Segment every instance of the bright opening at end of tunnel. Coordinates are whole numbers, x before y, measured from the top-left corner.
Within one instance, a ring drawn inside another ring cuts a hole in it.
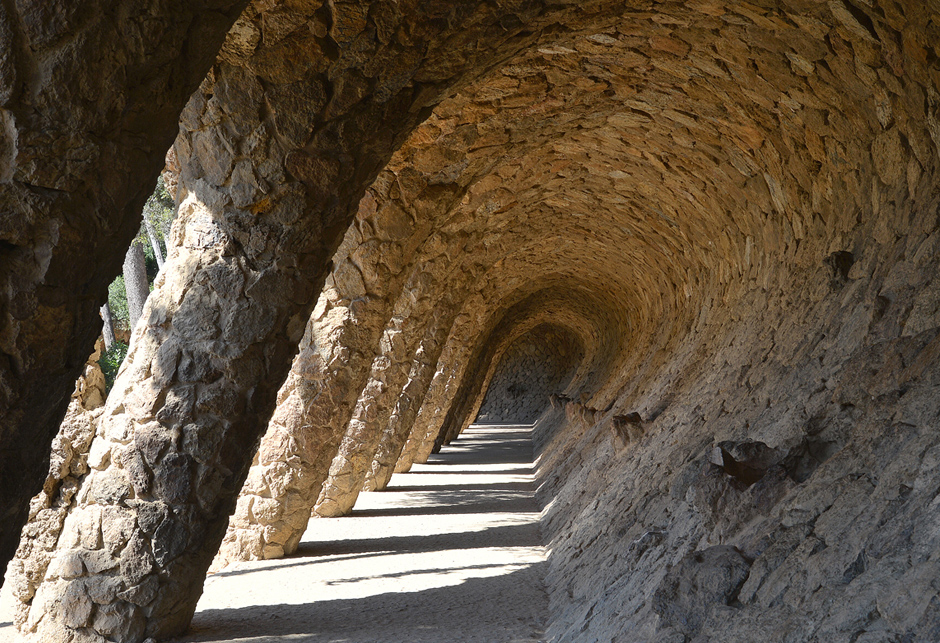
[[[534,498],[534,475],[532,465],[532,426],[473,426],[425,464],[416,464],[410,472],[396,474],[385,491],[361,494],[351,516],[311,520],[296,555],[278,560],[238,563],[208,578],[189,636],[177,639],[178,643],[289,640],[403,642],[420,641],[540,641],[548,604],[542,585],[546,555],[539,528],[540,509]]]

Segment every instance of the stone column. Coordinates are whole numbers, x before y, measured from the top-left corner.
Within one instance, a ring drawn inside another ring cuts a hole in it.
[[[478,295],[468,299],[463,311],[459,312],[452,323],[450,333],[444,342],[437,364],[439,369],[433,373],[425,395],[421,403],[409,435],[395,468],[396,472],[406,472],[414,462],[426,463],[447,410],[447,403],[452,397],[452,388],[458,381],[466,366],[466,360],[471,347],[464,343],[452,341],[459,329],[470,324],[472,317],[465,312],[466,308],[482,303]]]
[[[415,334],[415,330],[409,328],[405,318],[395,316],[383,336],[381,343],[382,353],[373,362],[368,383],[361,393],[340,445],[339,451],[331,463],[329,474],[316,504],[316,513],[321,516],[336,516],[345,515],[352,509],[381,436],[381,427],[387,423],[408,372],[407,367],[408,361],[401,356],[409,354],[405,343],[409,334]]]
[[[369,382],[360,395],[337,454],[330,465],[329,476],[316,504],[316,514],[327,517],[345,515],[351,510],[366,478],[384,430],[387,426],[408,376],[415,354],[428,325],[441,320],[448,329],[459,307],[459,303],[468,289],[467,283],[474,283],[474,276],[481,272],[480,255],[463,235],[458,235],[448,244],[452,253],[465,248],[465,256],[472,259],[456,265],[443,260],[433,263],[419,261],[420,270],[416,271],[399,302],[380,343],[381,352],[372,363]],[[465,282],[455,286],[451,281],[452,275],[459,275]],[[435,315],[435,305],[442,309]]]
[[[18,549],[7,570],[6,579],[12,587],[12,592],[16,600],[14,622],[19,627],[25,622],[31,602],[53,556],[61,528],[78,488],[79,479],[88,471],[87,462],[88,448],[94,436],[97,421],[102,412],[106,393],[105,379],[98,362],[104,345],[99,339],[94,353],[87,360],[82,376],[77,380],[66,415],[53,442],[48,472],[42,491],[31,500],[28,524],[23,528]]]
[[[310,322],[290,376],[278,395],[278,404],[238,502],[236,510],[214,566],[218,568],[231,561],[274,558],[296,550],[360,392],[367,381],[370,365],[392,307],[388,293],[397,294],[395,277],[383,282],[379,275],[391,275],[384,262],[388,258],[371,243],[361,245],[354,235],[347,235],[352,256],[340,257]]]
[[[30,500],[43,486],[50,444],[69,405],[69,396],[101,329],[99,308],[106,299],[107,285],[120,270],[123,253],[139,228],[141,211],[176,133],[179,111],[204,77],[225,36],[248,0],[202,2],[139,0],[121,2],[22,0],[0,5],[0,411],[0,575],[16,549]]]
[[[227,532],[213,566],[219,568],[232,561],[274,558],[294,551],[307,524],[311,510],[339,443],[346,420],[351,413],[372,357],[373,336],[380,335],[368,321],[376,314],[376,301],[360,301],[353,310],[338,292],[334,283],[329,283],[310,322],[290,375],[278,395],[277,406],[241,493]],[[367,323],[357,324],[364,315]]]
[[[404,288],[406,300],[423,300],[413,293],[437,281],[433,276],[448,260],[443,250],[449,246],[438,239],[426,243],[422,253],[415,253],[415,247],[426,240],[435,213],[448,208],[461,191],[431,187],[419,176],[406,172],[401,178],[388,171],[380,177],[360,205],[359,217],[334,259],[336,265],[313,316],[290,375],[278,396],[278,405],[248,477],[213,568],[219,568],[233,561],[277,558],[296,550],[360,395],[368,380],[372,360],[378,350],[384,327],[392,313],[395,300]],[[413,202],[422,204],[409,208],[420,215],[413,220],[404,209]],[[402,260],[409,252],[416,255],[411,261]],[[411,284],[403,284],[410,273]]]
[[[443,310],[436,310],[434,318],[426,331],[424,340],[416,354],[408,379],[396,404],[395,409],[382,435],[370,468],[364,490],[373,491],[385,489],[389,482],[404,448],[407,439],[415,425],[415,421],[433,378],[441,354],[457,313],[456,307]]]
[[[232,197],[202,181],[184,184],[190,191],[181,205],[172,254],[137,326],[130,351],[110,397],[89,456],[90,472],[63,527],[55,557],[36,596],[26,626],[40,640],[65,640],[76,632],[90,631],[112,640],[138,641],[146,637],[163,638],[182,632],[191,618],[209,562],[216,551],[254,450],[260,427],[264,426],[309,312],[307,307],[325,274],[314,262],[326,263],[330,247],[311,248],[301,231],[306,227],[298,214],[307,205],[302,187],[288,181],[264,196],[269,208],[252,216],[255,225],[267,227],[271,234],[250,244],[239,226],[246,212],[235,206]]]
[[[470,348],[446,346],[438,363],[445,367],[435,373],[415,422],[415,426],[396,467],[396,471],[408,471],[412,463],[426,463],[433,449],[456,389],[466,368],[466,359]],[[458,359],[453,358],[456,352]]]

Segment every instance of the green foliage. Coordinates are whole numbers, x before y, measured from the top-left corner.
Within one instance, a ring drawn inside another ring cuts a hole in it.
[[[118,275],[110,285],[108,291],[108,302],[116,332],[120,330],[128,330],[129,322],[129,313],[127,300],[125,283],[122,275]]]
[[[148,240],[143,243],[143,247],[145,259],[145,267],[148,281],[151,291],[153,288],[153,283],[159,271],[159,266],[154,255],[153,249]]]
[[[142,244],[147,268],[148,276],[150,271],[151,264],[157,266],[153,248],[148,239],[144,238],[142,241],[139,237],[134,242]]]
[[[105,377],[106,383],[106,392],[110,392],[115,380],[117,374],[128,350],[128,345],[117,340],[112,346],[110,350],[103,352],[99,360],[99,364]]]
[[[166,238],[175,215],[175,204],[166,189],[162,176],[158,180],[154,193],[149,197],[143,209],[143,215],[153,226],[164,253],[166,253]],[[125,285],[123,276],[119,274],[109,286],[108,301],[116,334],[129,332],[129,316]],[[151,292],[158,270],[158,265],[143,222],[134,242],[141,244],[144,250],[147,274]]]
[[[148,199],[143,208],[143,217],[151,223],[161,244],[164,256],[166,255],[166,238],[169,232],[170,226],[175,216],[175,205],[166,188],[162,175],[158,179],[154,192]],[[137,238],[144,246],[149,265],[151,261],[155,261],[143,222]]]
[[[143,214],[153,227],[165,253],[166,237],[175,214],[175,206],[166,189],[161,175],[158,181],[155,191],[147,201],[143,210]],[[129,312],[125,284],[123,275],[118,275],[108,288],[108,303],[116,335],[125,337],[129,336]],[[110,391],[122,363],[128,351],[128,344],[116,340],[110,350],[103,353],[100,358],[99,363],[105,377],[107,390]],[[156,259],[143,221],[135,243],[140,243],[144,250],[148,279],[151,291],[158,269]]]

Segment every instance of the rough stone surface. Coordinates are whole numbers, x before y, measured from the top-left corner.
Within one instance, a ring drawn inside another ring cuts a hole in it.
[[[141,208],[152,191],[166,152],[178,130],[177,118],[185,102],[204,77],[228,29],[248,2],[219,0],[195,3],[181,0],[143,0],[117,4],[86,0],[59,4],[40,0],[17,0],[0,8],[0,356],[0,574],[15,552],[20,531],[27,518],[30,498],[40,491],[48,469],[48,449],[64,417],[75,382],[102,328],[98,310],[106,300],[108,283],[119,273],[125,249],[139,229]]]
[[[549,396],[563,391],[583,359],[577,340],[569,334],[560,332],[550,327],[534,329],[507,349],[493,374],[482,404],[474,422],[481,424],[533,424],[549,405]]]
[[[517,5],[421,6],[421,12],[398,8],[369,15],[350,2],[320,11],[318,6],[250,7],[204,83],[181,114],[176,150],[181,169],[177,195],[180,205],[169,258],[139,324],[125,366],[102,418],[102,436],[91,446],[89,473],[63,530],[56,556],[64,559],[80,551],[87,570],[79,579],[48,579],[36,593],[30,630],[37,638],[61,636],[62,629],[98,631],[94,616],[74,621],[64,595],[81,602],[94,578],[117,575],[122,593],[154,576],[160,579],[155,598],[142,608],[147,623],[140,629],[135,615],[121,632],[112,631],[112,618],[100,622],[109,637],[136,642],[142,636],[161,638],[185,629],[256,448],[328,270],[327,265],[365,190],[399,144],[446,89],[475,67],[513,52],[535,37],[522,26],[539,14],[540,2]],[[125,547],[110,552],[93,536],[119,520],[136,523]],[[416,18],[410,29],[398,28],[405,16]],[[448,59],[446,53],[461,50],[474,54]],[[244,39],[253,28],[262,36]]]
[[[79,480],[88,470],[88,450],[95,433],[97,421],[103,409],[106,393],[106,383],[98,361],[104,346],[99,339],[95,351],[86,362],[84,371],[77,381],[67,413],[52,444],[49,470],[42,491],[31,500],[28,523],[23,528],[18,549],[6,572],[5,585],[9,585],[16,600],[14,620],[17,627],[24,624],[33,598],[46,573],[54,553],[62,526],[77,490]],[[83,571],[82,563],[77,557],[63,560],[53,574],[68,577],[80,576]]]
[[[331,429],[357,476],[340,494],[348,505],[371,472],[374,483],[406,433],[396,468],[404,469],[460,434],[478,413],[503,357],[517,339],[544,323],[578,338],[584,359],[537,429],[539,478],[550,545],[551,641],[932,641],[938,639],[936,460],[940,307],[936,180],[940,173],[940,12],[936,2],[763,0],[755,3],[696,0],[634,3],[257,3],[240,18],[210,75],[183,113],[176,149],[181,207],[173,251],[88,456],[89,467],[30,615],[38,637],[64,641],[68,633],[132,640],[182,631],[277,398],[340,240],[369,186],[376,206],[352,228],[347,262],[336,260],[328,296],[353,313],[374,289],[381,313],[361,318],[374,339],[329,342],[310,332],[305,348],[329,346],[323,354],[342,361],[346,345],[356,349],[355,377],[335,389],[343,415]],[[288,508],[276,472],[305,448],[294,430],[269,434],[276,448],[258,455],[265,482],[243,497],[249,525],[274,525]],[[300,420],[308,400],[284,388],[276,428]],[[291,540],[274,530],[257,555],[279,554]],[[295,502],[296,530],[309,516],[309,504]]]
[[[408,438],[414,432],[415,422],[435,373],[435,369],[446,341],[447,336],[455,320],[455,314],[442,313],[434,316],[417,351],[408,378],[382,436],[364,483],[363,490],[372,491],[386,488],[400,460]]]
[[[327,517],[345,515],[351,510],[371,470],[371,466],[397,407],[411,371],[413,359],[419,359],[417,352],[422,336],[429,331],[433,336],[450,328],[453,323],[457,309],[452,300],[462,291],[451,291],[450,301],[441,302],[432,297],[403,297],[410,305],[404,310],[398,309],[384,332],[380,347],[382,351],[373,361],[368,384],[363,388],[338,451],[330,466],[329,476],[314,507],[318,515]],[[424,346],[433,352],[422,357],[428,361],[436,360],[443,345],[436,343]],[[437,318],[428,320],[427,308],[434,303],[439,305]],[[399,428],[402,433],[409,429],[410,425]],[[398,439],[389,435],[390,441]]]

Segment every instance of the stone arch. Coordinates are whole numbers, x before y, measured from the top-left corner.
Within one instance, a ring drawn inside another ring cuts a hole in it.
[[[434,21],[412,6],[415,24],[353,3],[301,16],[288,7],[275,20],[249,10],[209,79],[184,113],[180,151],[184,208],[171,265],[153,299],[89,460],[93,468],[71,514],[33,624],[52,640],[84,625],[126,640],[181,631],[250,461],[250,451],[266,423],[336,246],[363,192],[399,143],[442,94],[491,65],[456,61],[451,51],[514,63],[466,113],[480,120],[511,105],[521,78],[568,85],[569,102],[540,91],[516,129],[478,127],[474,146],[500,148],[519,138],[533,142],[479,183],[444,231],[460,230],[471,211],[484,213],[494,258],[483,277],[512,291],[567,264],[596,297],[598,284],[613,284],[631,322],[628,342],[609,368],[590,372],[592,405],[614,417],[636,413],[649,425],[644,449],[614,449],[603,422],[571,423],[561,437],[619,466],[632,465],[631,488],[602,491],[556,484],[564,500],[554,505],[550,528],[573,533],[565,507],[620,505],[590,547],[635,535],[638,561],[621,562],[642,577],[644,551],[661,556],[656,535],[641,530],[664,519],[655,500],[697,499],[679,512],[664,550],[678,560],[684,548],[737,538],[742,547],[788,530],[833,527],[822,573],[831,597],[847,596],[838,583],[867,538],[862,518],[815,520],[825,511],[801,501],[824,496],[825,475],[783,486],[785,525],[763,516],[749,534],[712,508],[709,487],[690,467],[714,438],[759,439],[794,449],[810,420],[861,446],[865,431],[887,435],[908,412],[924,425],[913,399],[930,400],[930,340],[938,321],[933,291],[938,137],[937,10],[932,4],[883,2],[866,4],[781,2],[756,6],[717,2],[652,3],[642,14],[592,4],[538,14],[539,3],[526,4],[514,19],[470,6],[434,6]],[[40,111],[65,122],[64,109],[29,110],[53,94],[50,88],[3,103],[20,124],[14,186],[5,185],[12,209],[30,224],[5,246],[4,339],[11,368],[2,375],[13,425],[21,426],[25,407],[36,406],[38,373],[52,373],[50,389],[68,389],[91,339],[88,325],[118,253],[96,249],[70,263],[90,230],[110,242],[130,236],[129,205],[146,191],[111,168],[127,155],[143,177],[155,175],[159,135],[138,132],[154,83],[145,85],[121,115],[120,141],[106,134],[119,114],[76,118],[92,135],[75,135],[106,168],[99,182],[89,162],[77,173],[29,152],[37,132],[62,132],[36,119]],[[438,415],[472,404],[460,363],[486,323],[467,313],[453,327],[465,340],[446,349],[416,426],[433,426]],[[648,581],[613,589],[644,606],[626,619],[630,627],[668,637],[694,638],[665,585],[654,602]],[[759,565],[741,599],[747,615],[695,626],[720,629],[726,641],[772,626],[772,601],[761,604]],[[584,556],[573,538],[556,549],[560,578],[607,577],[614,549]],[[840,458],[821,472],[838,477],[841,491],[876,501],[857,465]],[[614,621],[615,607],[579,607],[584,623],[556,622],[554,634],[601,635],[590,619]],[[863,369],[873,357],[904,364],[903,386],[892,388]],[[62,40],[52,33],[48,42],[69,50],[49,61],[82,61],[91,39]],[[202,28],[189,12],[168,52],[220,27]],[[554,476],[591,480],[580,459],[556,455]],[[516,302],[487,299],[501,290],[484,285],[475,294],[497,318]],[[585,582],[558,585],[557,600],[589,603]],[[330,64],[330,69],[282,69],[265,61],[275,57]],[[19,57],[44,33],[4,34]],[[130,57],[131,86],[137,90],[139,66],[160,57],[147,49]],[[114,580],[120,599],[97,605],[89,596]],[[6,453],[39,457],[5,429]],[[651,449],[686,467],[657,471]],[[808,621],[818,630],[829,616],[805,604]],[[50,232],[74,210],[55,249]],[[845,404],[858,410],[844,428],[836,425]],[[90,266],[90,282],[58,277]],[[917,533],[915,551],[935,551],[935,543]],[[316,124],[295,106],[320,105]],[[73,355],[53,335],[81,340]],[[103,90],[98,100],[109,109],[121,102]],[[893,470],[886,477],[906,485],[913,477]],[[546,125],[528,138],[525,118]],[[81,609],[66,615],[60,607],[65,596]],[[283,56],[320,47],[324,56]],[[796,559],[794,579],[810,567]],[[72,330],[49,329],[53,317]],[[77,186],[51,179],[78,176]],[[853,528],[850,540],[832,526]],[[673,405],[662,390],[684,397]],[[207,65],[212,51],[193,56]]]
[[[356,450],[363,455],[355,463],[342,452],[331,468],[331,480],[325,485],[316,509],[322,515],[343,515],[351,510],[359,493],[362,489],[382,437],[382,432],[390,419],[393,409],[386,406],[386,412],[376,425],[363,428],[372,429],[371,439],[366,439],[360,435],[355,440],[347,433],[349,448]],[[347,480],[337,481],[337,469],[347,476]],[[397,394],[405,384],[401,379],[397,388],[392,391]]]
[[[385,37],[409,13],[373,14],[352,3],[333,8],[332,22],[325,27],[322,14],[277,7],[279,20],[269,21],[264,12],[251,7],[216,66],[184,110],[176,149],[180,162],[180,212],[171,256],[145,313],[92,447],[90,472],[60,539],[59,563],[102,557],[77,577],[48,576],[36,598],[29,627],[39,636],[60,637],[67,631],[86,627],[116,638],[165,637],[183,630],[190,619],[201,584],[250,463],[250,454],[271,411],[333,254],[363,192],[407,132],[426,116],[427,107],[472,67],[529,42],[539,6],[536,2],[518,15],[483,5],[447,7],[402,41]],[[122,596],[101,606],[88,601],[87,586],[102,582],[118,583]],[[81,524],[115,535],[114,541],[81,554]],[[66,614],[59,596],[77,593],[88,609]],[[476,52],[457,61],[446,54],[464,50]],[[490,32],[489,26],[508,20],[506,27]],[[289,60],[307,61],[301,66],[284,65]],[[318,107],[301,114],[298,105]]]
[[[522,301],[519,311],[511,309],[489,332],[477,336],[486,339],[474,347],[460,382],[448,404],[448,410],[434,439],[435,450],[459,436],[476,417],[498,366],[515,342],[551,320],[578,335],[583,351],[582,363],[570,374],[567,390],[577,397],[590,398],[591,384],[586,376],[595,369],[606,367],[593,362],[606,362],[609,355],[603,348],[603,326],[596,325],[587,332],[583,329],[597,323],[597,319],[592,319],[583,312],[563,303],[559,306],[538,305],[538,312],[525,309],[532,305],[531,301]],[[585,303],[582,298],[578,303]]]
[[[425,399],[425,405],[415,424],[411,449],[405,449],[403,456],[417,462],[426,461],[439,436],[455,437],[473,417],[482,400],[479,396],[500,357],[512,341],[532,328],[550,319],[564,320],[566,326],[578,335],[586,354],[569,387],[583,388],[587,395],[594,392],[606,373],[610,373],[631,322],[623,314],[624,310],[611,310],[607,302],[562,276],[541,283],[529,281],[522,290],[510,290],[515,285],[512,279],[494,279],[487,284],[503,290],[501,295],[471,301],[452,331],[441,359],[444,364],[455,364],[455,369],[438,371]],[[490,306],[480,306],[481,301],[490,301]]]

